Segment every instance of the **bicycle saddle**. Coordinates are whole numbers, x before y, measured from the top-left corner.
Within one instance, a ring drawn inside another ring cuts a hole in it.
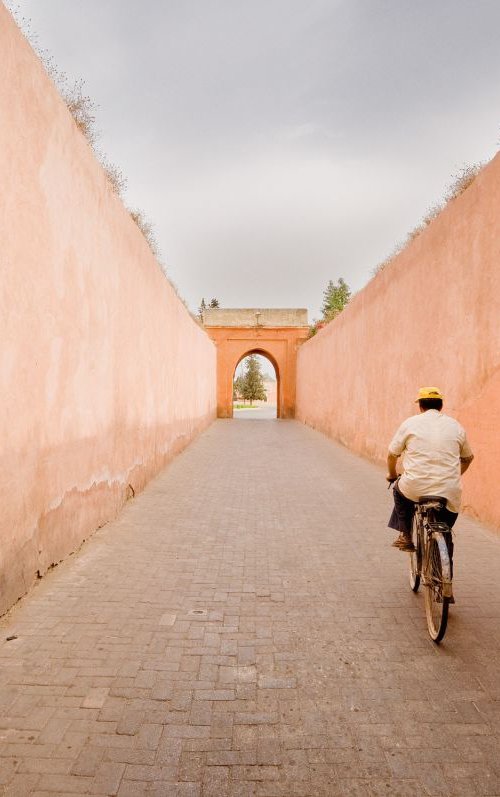
[[[419,497],[418,502],[420,504],[424,504],[431,503],[435,504],[437,503],[444,508],[447,503],[447,499],[441,496],[428,495],[424,495]]]

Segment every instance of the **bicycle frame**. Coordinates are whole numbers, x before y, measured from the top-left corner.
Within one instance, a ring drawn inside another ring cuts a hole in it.
[[[424,586],[436,586],[430,583],[426,573],[430,539],[434,539],[438,545],[441,557],[441,565],[442,573],[441,584],[442,598],[448,598],[452,596],[452,583],[451,564],[445,534],[451,534],[451,529],[444,523],[433,520],[432,513],[440,508],[439,503],[435,502],[428,502],[421,504],[417,504],[415,511],[417,522],[417,552],[418,573]],[[420,556],[418,556],[418,549],[420,549]]]

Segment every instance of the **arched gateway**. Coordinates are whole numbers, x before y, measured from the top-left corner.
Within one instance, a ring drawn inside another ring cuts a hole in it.
[[[269,359],[275,368],[278,386],[277,411],[277,418],[293,418],[295,414],[296,374],[296,360],[298,347],[307,338],[308,330],[307,309],[232,309],[208,308],[203,313],[203,321],[205,329],[217,346],[217,413],[219,418],[231,418],[233,414],[233,379],[235,370],[240,361],[246,356],[253,353],[261,354]]]

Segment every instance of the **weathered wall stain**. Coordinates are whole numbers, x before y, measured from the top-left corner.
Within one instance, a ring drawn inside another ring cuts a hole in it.
[[[450,202],[441,214],[400,255],[370,282],[338,317],[298,351],[297,417],[356,451],[375,460],[383,461],[392,433],[403,418],[415,412],[414,396],[419,385],[435,384],[441,387],[446,397],[444,409],[464,423],[477,458],[464,479],[464,509],[500,529],[500,495],[497,488],[500,417],[500,156],[496,156],[462,195]]]
[[[215,346],[192,318],[161,271],[140,232],[115,194],[38,59],[0,2],[0,51],[2,55],[2,80],[0,84],[0,241],[0,308],[1,330],[0,363],[0,613],[6,610],[48,568],[76,549],[94,530],[116,516],[124,501],[137,491],[216,416]]]

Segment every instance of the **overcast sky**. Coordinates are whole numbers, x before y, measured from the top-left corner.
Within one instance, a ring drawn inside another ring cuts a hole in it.
[[[201,298],[217,297],[224,307],[308,307],[311,317],[318,317],[325,283],[342,275],[355,291],[367,283],[373,270],[442,195],[451,178],[464,164],[490,159],[497,151],[500,134],[500,2],[493,0],[141,0],[18,0],[16,5],[60,69],[72,79],[84,78],[88,94],[96,101],[102,149],[127,177],[126,205],[142,209],[153,223],[167,270],[191,308],[196,309]]]

